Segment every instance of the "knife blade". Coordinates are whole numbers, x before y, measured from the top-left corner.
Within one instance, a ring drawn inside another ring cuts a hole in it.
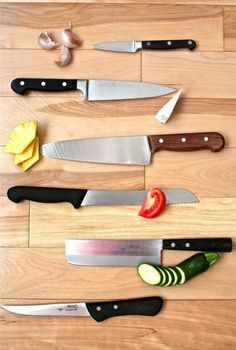
[[[76,189],[44,187],[28,186],[15,186],[8,189],[7,195],[10,200],[17,203],[25,199],[43,203],[52,203],[69,202],[74,206],[75,210],[81,206],[108,205],[135,205],[142,204],[147,197],[148,191],[144,190],[131,191],[127,190],[98,190]],[[163,191],[166,197],[166,204],[192,203],[196,203],[200,201],[193,193],[185,189],[164,189]]]
[[[155,296],[153,297],[148,297],[132,299],[102,302],[78,303],[45,304],[37,305],[2,305],[2,308],[10,312],[23,315],[46,316],[90,316],[98,322],[102,321],[109,318],[117,316],[132,315],[154,316],[159,313],[163,305],[163,298]]]
[[[85,100],[91,101],[102,100],[112,100],[135,99],[156,97],[165,95],[176,91],[175,89],[167,86],[154,83],[130,81],[108,80],[91,80],[63,79],[17,78],[11,82],[11,87],[13,91],[21,95],[30,90],[53,92],[71,91],[78,90],[82,92]]]
[[[104,137],[84,139],[76,139],[60,141],[53,143],[44,144],[41,149],[41,154],[46,157],[53,158],[76,161],[115,164],[140,165],[146,165],[150,164],[152,154],[160,150],[177,151],[191,151],[207,149],[211,150],[213,152],[217,152],[223,149],[225,142],[223,137],[221,134],[214,132],[206,132],[202,133],[189,133],[162,135],[138,136]]]
[[[135,52],[140,49],[156,49],[160,50],[186,48],[192,50],[196,47],[196,43],[194,40],[190,39],[183,39],[181,40],[168,40],[134,41],[122,41],[114,42],[116,41],[108,42],[104,42],[98,43],[93,45],[95,49],[110,51],[123,52]]]
[[[232,242],[231,238],[207,238],[191,239],[187,238],[185,239],[123,239],[119,240],[115,239],[96,239],[88,240],[66,239],[65,242],[65,249],[67,262],[71,264],[85,266],[136,266],[145,261],[151,262],[157,264],[161,264],[161,252],[163,249],[174,250],[196,251],[231,252],[232,250]]]

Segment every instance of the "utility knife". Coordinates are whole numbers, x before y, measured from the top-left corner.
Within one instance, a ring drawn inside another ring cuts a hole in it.
[[[61,79],[26,78],[16,78],[11,83],[12,90],[17,93],[22,95],[31,90],[53,92],[74,91],[78,90],[82,92],[84,99],[89,101],[134,99],[147,98],[162,96],[176,91],[175,89],[167,86],[154,83],[130,81],[108,80],[99,80]]]
[[[109,51],[128,52],[135,52],[140,49],[147,49],[162,50],[175,49],[186,48],[190,50],[192,50],[196,47],[196,43],[193,39],[172,40],[168,39],[170,40],[161,40],[139,41],[120,41],[104,42],[98,43],[93,45],[95,49],[105,50]]]
[[[140,190],[134,191],[130,190],[93,190],[81,189],[59,188],[46,187],[24,186],[14,186],[9,189],[7,193],[8,198],[13,202],[18,203],[23,200],[26,199],[33,201],[44,203],[51,203],[70,202],[77,210],[80,206],[109,205],[135,205],[142,204],[147,197],[148,191],[146,190]],[[166,199],[166,204],[193,203],[199,202],[199,200],[191,191],[184,189],[163,189]]]
[[[232,238],[194,238],[178,239],[172,238],[174,239],[127,239],[123,240],[109,239],[92,239],[88,240],[80,239],[66,239],[65,244],[66,258],[68,262],[75,265],[88,266],[137,266],[141,263],[147,261],[159,265],[161,264],[161,253],[163,249],[172,250],[197,251],[214,252],[232,252]]]
[[[148,165],[151,161],[151,157],[155,152],[163,150],[172,151],[193,151],[207,149],[213,152],[217,152],[223,149],[225,144],[224,137],[220,134],[216,132],[205,132],[203,133],[191,133],[173,134],[161,135],[139,136],[104,137],[84,139],[75,139],[55,142],[55,143],[44,144],[41,149],[41,154],[46,157],[53,158],[76,161],[115,164],[140,165]]]
[[[132,299],[102,302],[78,303],[49,304],[33,305],[4,305],[1,307],[10,312],[23,315],[48,316],[90,316],[98,322],[102,321],[109,318],[118,316],[133,315],[154,316],[159,313],[163,305],[163,298],[156,296],[152,297],[148,297]]]

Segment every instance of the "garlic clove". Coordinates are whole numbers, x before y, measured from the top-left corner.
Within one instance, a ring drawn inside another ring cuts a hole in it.
[[[69,48],[65,47],[62,47],[61,52],[60,50],[60,54],[59,56],[55,62],[58,66],[65,66],[70,63],[71,58],[71,54]]]
[[[53,49],[59,45],[60,44],[55,43],[53,39],[50,36],[47,31],[45,31],[40,34],[38,38],[38,43],[41,48],[48,50]]]
[[[70,48],[74,48],[80,45],[81,44],[81,40],[72,32],[72,28],[71,24],[69,24],[69,28],[64,29],[61,34],[61,36],[62,42],[64,46]]]

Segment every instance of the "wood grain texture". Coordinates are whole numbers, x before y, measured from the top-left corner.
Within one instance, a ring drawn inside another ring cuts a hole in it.
[[[0,246],[2,247],[6,246],[7,247],[28,247],[29,220],[29,203],[26,202],[19,206],[17,204],[10,202],[6,197],[0,197]]]
[[[71,265],[66,262],[64,248],[10,248],[0,249],[1,265],[2,267],[0,273],[2,287],[0,298],[25,298],[25,294],[29,299],[41,298],[56,299],[75,299],[75,297],[81,300],[86,299],[97,299],[100,295],[104,300],[108,299],[131,298],[135,296],[145,296],[157,293],[167,299],[179,299],[183,300],[196,299],[235,299],[236,295],[236,289],[231,287],[236,283],[236,276],[232,271],[232,266],[234,266],[236,256],[235,252],[221,254],[221,259],[207,272],[189,281],[183,285],[160,289],[162,287],[148,286],[138,277],[136,267],[79,267],[75,265]],[[189,252],[174,251],[168,251],[164,253],[163,264],[176,264],[182,261],[191,255]]]
[[[175,237],[175,238],[190,237],[212,237],[236,236],[236,218],[234,214],[236,209],[236,198],[200,198],[200,203],[192,204],[185,204],[167,205],[164,213],[160,216],[152,220],[149,220],[138,216],[138,211],[141,206],[124,206],[92,207],[93,206],[82,207],[76,210],[68,203],[62,203],[54,205],[50,204],[42,204],[34,202],[30,203],[31,222],[30,247],[63,247],[65,238],[78,239],[129,239],[149,239]]]
[[[164,52],[158,53],[150,50],[142,53],[142,80],[147,81],[160,82],[168,85],[177,87],[177,89],[183,88],[186,97],[203,98],[235,98],[236,92],[236,76],[234,76],[236,71],[236,54],[232,52],[197,52],[193,55],[188,52]]]
[[[168,38],[175,39],[184,38],[188,39],[190,34],[192,39],[198,41],[198,49],[205,50],[223,51],[223,39],[222,35],[223,17],[221,6],[159,5],[145,3],[139,4],[101,4],[90,4],[89,6],[85,4],[55,4],[52,6],[49,4],[34,4],[25,4],[23,10],[21,5],[13,4],[7,4],[2,7],[2,20],[0,44],[2,48],[31,48],[38,49],[37,39],[39,34],[44,30],[48,30],[53,33],[57,40],[60,41],[60,32],[66,26],[69,20],[73,25],[74,31],[79,35],[82,40],[82,48],[91,48],[96,42],[118,40],[140,40],[163,39]],[[21,16],[17,16],[20,10]],[[107,53],[103,54],[105,59]],[[174,27],[174,31],[169,29]],[[26,41],[21,39],[26,37]],[[188,16],[184,15],[188,12]],[[210,26],[211,30],[207,30]]]
[[[225,6],[224,9],[224,49],[227,51],[236,51],[236,10],[235,6]]]
[[[151,349],[169,350],[178,349],[188,350],[196,349],[196,343],[199,348],[211,350],[233,349],[235,345],[235,338],[234,334],[236,317],[235,310],[236,304],[235,300],[217,301],[217,308],[215,301],[209,300],[180,301],[167,300],[160,314],[155,317],[123,317],[111,319],[98,324],[91,317],[77,318],[64,318],[23,316],[11,314],[2,309],[0,311],[0,338],[5,350],[21,349],[32,350],[40,349],[45,350],[50,346],[51,349],[66,350],[80,345],[81,349],[94,349],[103,350],[118,349],[125,347],[132,350],[141,349]],[[0,300],[1,303],[19,303],[18,299]],[[231,311],[231,318],[224,318],[226,308]],[[37,299],[37,303],[50,303],[51,300],[43,300]],[[32,300],[23,299],[22,304],[31,304]],[[70,338],[70,343],[64,340]],[[97,335],[91,338],[91,334]],[[169,331],[171,325],[171,336]],[[180,334],[185,334],[181,338]]]

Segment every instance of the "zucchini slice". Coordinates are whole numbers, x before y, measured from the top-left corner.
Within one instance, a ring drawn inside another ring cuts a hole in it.
[[[209,253],[197,253],[175,266],[167,267],[159,266],[147,263],[141,263],[138,267],[138,273],[142,280],[148,284],[155,285],[165,286],[165,287],[174,285],[179,284],[183,284],[190,279],[202,273],[208,269],[212,265],[218,261],[219,257],[218,253],[211,252]]]

